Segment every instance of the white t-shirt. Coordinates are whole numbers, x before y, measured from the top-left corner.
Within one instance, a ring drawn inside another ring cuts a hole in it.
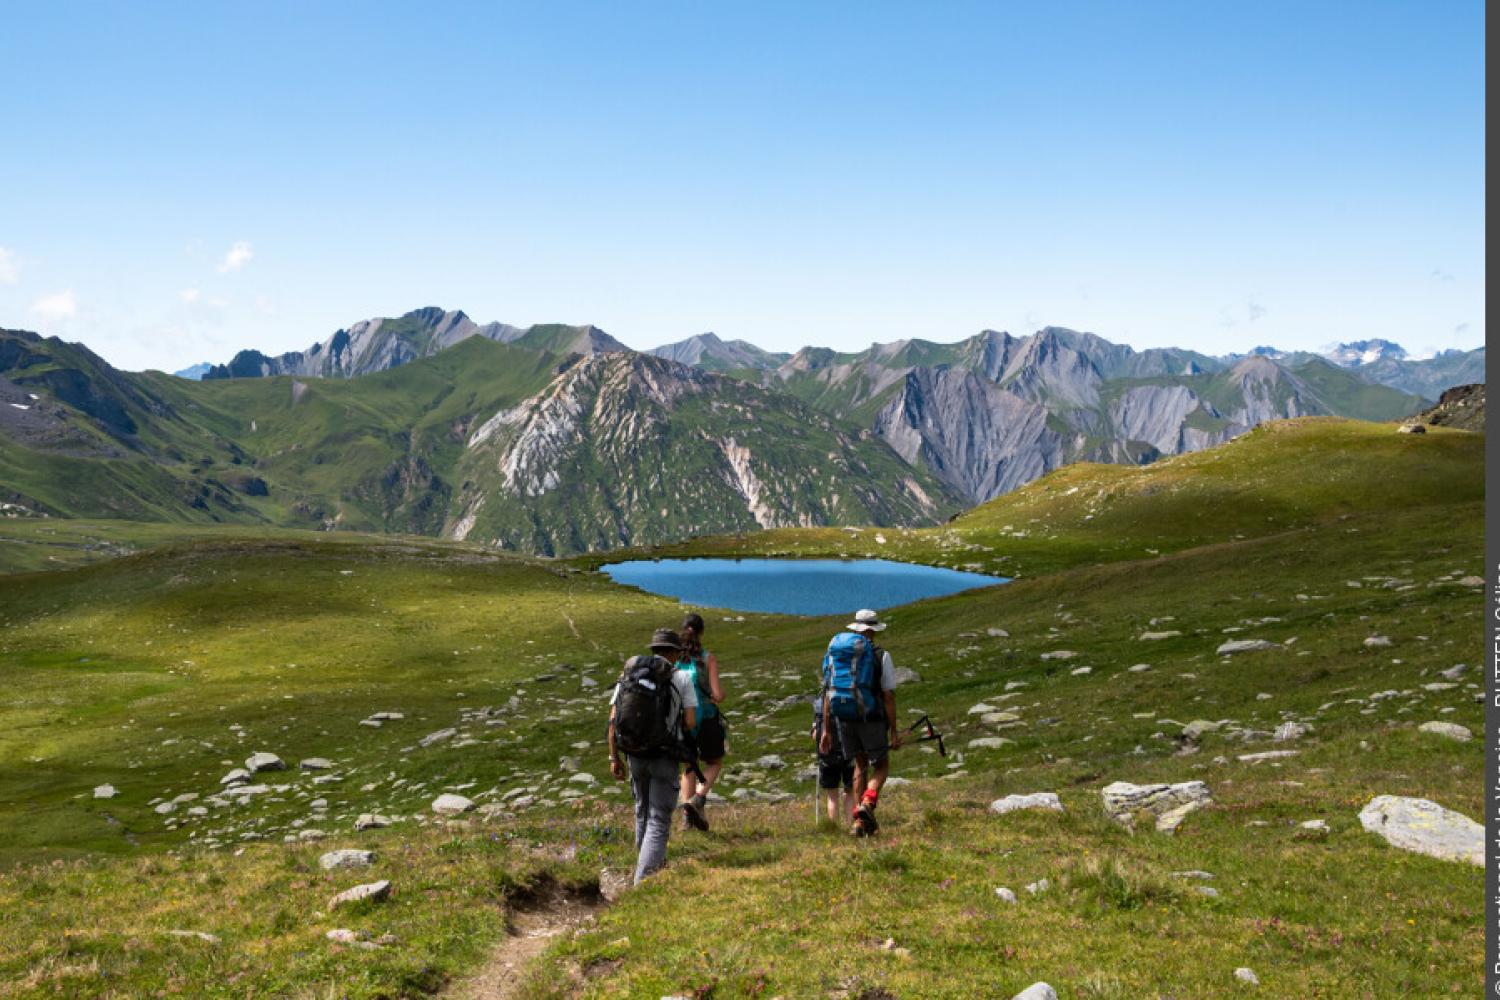
[[[669,723],[671,732],[674,738],[681,738],[681,723],[684,709],[698,709],[699,703],[695,686],[686,672],[674,669],[671,675],[671,681],[679,710],[673,716]],[[616,704],[619,693],[619,684],[617,683],[612,691],[609,703],[612,707]]]

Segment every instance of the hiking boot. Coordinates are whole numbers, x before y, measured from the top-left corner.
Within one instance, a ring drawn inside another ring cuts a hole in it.
[[[862,803],[855,811],[856,823],[862,824],[864,831],[863,836],[872,836],[878,831],[879,825],[876,820],[873,807],[867,803]]]
[[[851,824],[850,831],[851,835],[857,838],[867,837],[870,833],[863,819],[856,816]]]
[[[685,819],[690,828],[705,832],[710,828],[695,797],[685,801],[681,804]]]

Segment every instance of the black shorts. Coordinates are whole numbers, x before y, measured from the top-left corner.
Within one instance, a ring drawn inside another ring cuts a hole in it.
[[[841,787],[847,792],[852,791],[854,768],[853,762],[837,756],[818,754],[818,779],[819,787],[826,790],[832,790]]]
[[[717,713],[700,721],[697,733],[697,746],[699,759],[706,763],[714,763],[723,759],[726,752],[726,732],[721,715]]]

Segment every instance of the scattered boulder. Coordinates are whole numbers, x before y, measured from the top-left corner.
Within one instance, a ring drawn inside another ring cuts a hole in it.
[[[421,738],[418,742],[421,747],[428,747],[449,739],[456,735],[457,731],[455,728],[446,728],[429,734]]]
[[[1055,792],[1039,792],[1027,794],[1012,794],[992,802],[989,808],[993,812],[1000,815],[1019,810],[1046,810],[1062,812],[1064,808]]]
[[[568,783],[583,785],[592,785],[597,784],[598,780],[595,776],[587,772],[580,772],[571,775],[568,779]]]
[[[266,771],[285,770],[286,766],[279,756],[268,752],[258,752],[251,755],[245,762],[245,768],[252,774]]]
[[[995,895],[1004,902],[1011,904],[1016,904],[1018,899],[1014,891],[1005,886],[995,888]]]
[[[1234,976],[1236,980],[1252,986],[1257,986],[1261,984],[1254,971],[1247,967],[1239,967],[1234,970]],[[1419,431],[1423,429],[1418,428]]]
[[[335,928],[327,931],[324,936],[329,940],[339,944],[354,945],[369,943],[358,933],[348,928]]]
[[[1089,666],[1081,666],[1070,671],[1071,676],[1086,676],[1092,673],[1093,668]]]
[[[392,821],[389,817],[376,813],[361,813],[353,824],[356,831],[383,828],[391,825]]]
[[[1274,750],[1240,755],[1236,758],[1241,762],[1253,764],[1271,760],[1281,759],[1297,755],[1299,751],[1293,750]]]
[[[1032,895],[1036,895],[1047,891],[1051,886],[1050,879],[1043,878],[1025,886],[1025,890]]]
[[[215,935],[205,932],[194,930],[171,929],[164,932],[170,936],[181,938],[195,939],[210,944],[219,944],[221,939]]]
[[[1427,433],[1426,426],[1419,424],[1403,424],[1397,427],[1397,432],[1401,434],[1423,434]]]
[[[1483,867],[1485,860],[1485,827],[1462,814],[1444,808],[1429,800],[1403,796],[1381,795],[1371,800],[1358,815],[1364,830],[1379,834],[1395,847],[1441,859],[1466,862]]]
[[[1150,671],[1151,668],[1149,664],[1143,663],[1138,663],[1127,668],[1130,673],[1142,673]]]
[[[300,765],[300,769],[308,771],[322,771],[331,769],[333,765],[331,761],[326,758],[315,757],[301,760]]]
[[[1165,630],[1163,631],[1151,631],[1143,632],[1139,637],[1139,641],[1158,641],[1182,636],[1182,634],[1179,630]]]
[[[921,677],[915,670],[905,667],[896,667],[893,672],[895,686],[898,688],[906,684],[921,682]]]
[[[251,779],[251,772],[244,768],[234,768],[220,779],[220,784],[226,786],[230,786],[248,783]]]
[[[1293,721],[1289,721],[1278,726],[1273,735],[1273,740],[1280,742],[1285,742],[1299,739],[1311,732],[1312,727],[1304,723]]]
[[[981,716],[981,722],[988,725],[1006,725],[1021,722],[1021,718],[1017,713],[1000,711],[987,713]]]
[[[93,793],[93,798],[98,799],[113,799],[118,793],[114,786],[110,784],[102,784],[94,788]]]
[[[1196,742],[1206,733],[1217,731],[1221,724],[1215,721],[1199,719],[1191,722],[1184,726],[1182,732],[1184,739]]]
[[[1188,814],[1212,802],[1212,795],[1207,785],[1201,781],[1192,781],[1173,784],[1157,783],[1143,786],[1121,781],[1115,782],[1101,790],[1101,796],[1107,816],[1131,828],[1135,813],[1146,812],[1156,817],[1156,830],[1163,832],[1173,832]]]
[[[1053,987],[1043,981],[1038,981],[1014,996],[1011,1000],[1058,1000],[1058,995]]]
[[[1226,656],[1247,652],[1281,649],[1280,645],[1276,643],[1258,639],[1250,639],[1248,640],[1233,640],[1222,643],[1216,650],[1217,655]]]
[[[375,855],[373,851],[357,849],[341,849],[324,853],[319,860],[320,867],[325,870],[367,867],[375,861]]]
[[[1040,659],[1045,661],[1056,660],[1065,660],[1074,658],[1079,654],[1075,651],[1069,650],[1058,650],[1040,654]]]
[[[1009,637],[1008,631],[1002,628],[991,627],[986,630],[987,636],[994,638],[1004,638]]]
[[[1001,737],[984,737],[976,739],[970,741],[968,745],[969,749],[999,749],[1009,745],[1013,745],[1014,741]]]
[[[783,758],[777,755],[769,754],[758,758],[755,762],[756,766],[769,770],[775,770],[784,769],[787,765]]]
[[[366,901],[379,902],[389,898],[393,886],[389,880],[380,880],[376,882],[358,885],[333,896],[328,905],[330,910],[344,905]]]
[[[1460,724],[1441,721],[1429,721],[1418,726],[1420,732],[1441,736],[1462,742],[1469,741],[1472,737],[1472,732],[1466,727]]]
[[[1389,637],[1382,635],[1369,636],[1363,641],[1363,645],[1367,648],[1386,648],[1391,646],[1392,642]]]
[[[605,868],[600,871],[599,881],[600,895],[608,902],[612,903],[619,899],[632,885],[632,875],[628,870],[613,868]]]
[[[438,796],[430,805],[433,812],[444,815],[457,815],[471,810],[476,806],[473,801],[461,795],[450,793],[445,793]]]

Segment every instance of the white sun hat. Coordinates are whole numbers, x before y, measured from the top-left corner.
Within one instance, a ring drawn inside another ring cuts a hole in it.
[[[847,630],[877,632],[882,631],[887,627],[885,623],[880,622],[876,611],[869,609],[861,609],[856,614],[853,621],[846,626]]]

